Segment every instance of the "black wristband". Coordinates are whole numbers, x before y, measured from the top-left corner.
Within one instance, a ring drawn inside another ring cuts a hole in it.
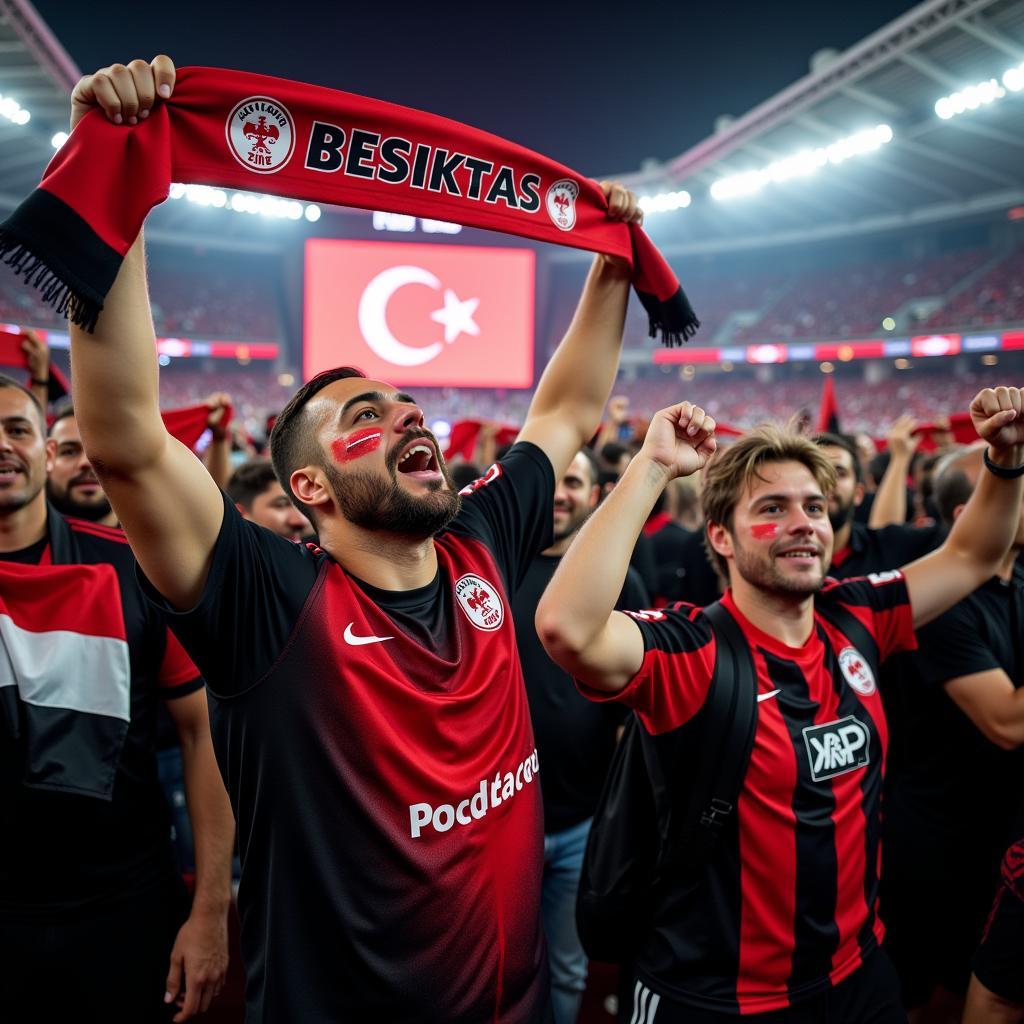
[[[47,387],[49,386],[49,379],[40,379],[33,377],[31,379],[31,384],[36,386]]]
[[[988,470],[996,476],[1005,479],[1014,479],[1024,476],[1024,464],[1014,467],[1003,467],[995,464],[990,460],[988,447],[986,447],[983,456],[984,465]]]

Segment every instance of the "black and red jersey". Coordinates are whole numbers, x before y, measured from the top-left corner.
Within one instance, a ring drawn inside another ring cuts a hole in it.
[[[829,581],[816,599],[818,610],[839,604],[858,619],[874,642],[870,650],[860,650],[817,610],[812,634],[802,647],[792,648],[758,629],[740,613],[728,591],[723,600],[751,645],[758,678],[758,719],[753,748],[736,811],[716,853],[699,878],[682,878],[665,899],[636,963],[637,974],[651,990],[672,999],[711,1009],[756,1013],[787,1007],[847,978],[877,946],[884,932],[877,916],[882,781],[887,743],[886,723],[877,684],[881,663],[893,652],[915,647],[909,596],[901,573],[892,572],[839,583]],[[637,676],[615,698],[634,708],[648,732],[659,735],[684,726],[699,712],[707,695],[717,655],[709,623],[698,607],[680,605],[634,616],[645,637],[645,660]],[[608,695],[580,687],[593,699],[608,699]]]
[[[539,909],[542,860],[542,810],[536,753],[508,599],[537,551],[549,543],[554,480],[550,462],[538,447],[521,443],[482,481],[466,490],[460,515],[435,542],[440,572],[431,586],[390,596],[353,578],[322,550],[292,544],[241,518],[228,501],[205,593],[196,608],[178,618],[174,629],[207,676],[215,748],[236,815],[242,866],[240,897],[249,1020],[531,1023],[543,1019],[548,993]]]
[[[63,517],[50,507],[44,541],[23,551],[0,554],[0,836],[0,917],[57,923],[140,897],[176,876],[169,809],[158,776],[155,741],[159,700],[187,696],[203,686],[197,670],[167,627],[166,619],[146,601],[136,579],[134,557],[121,530]]]

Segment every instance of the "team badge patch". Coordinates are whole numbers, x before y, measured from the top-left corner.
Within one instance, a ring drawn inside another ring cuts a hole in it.
[[[253,96],[239,102],[229,115],[226,124],[226,138],[229,150],[237,161],[249,170],[261,174],[271,174],[283,168],[289,162],[295,147],[294,120],[286,108],[271,98],[263,96]]]
[[[546,209],[553,223],[562,231],[571,231],[576,224],[576,201],[579,191],[578,183],[570,179],[562,179],[552,184],[548,190],[546,197]]]
[[[852,645],[842,649],[838,656],[838,663],[846,681],[856,692],[863,696],[870,696],[876,692],[876,683],[872,670],[864,657]]]
[[[485,474],[468,484],[458,492],[460,496],[467,496],[475,492],[499,479],[503,472],[501,464],[493,463]]]
[[[480,577],[474,574],[466,574],[455,583],[455,595],[459,604],[474,627],[486,631],[495,631],[502,625],[504,618],[503,604],[495,588]]]

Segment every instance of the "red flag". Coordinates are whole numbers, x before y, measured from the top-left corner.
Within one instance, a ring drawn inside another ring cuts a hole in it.
[[[461,455],[467,462],[473,459],[479,433],[482,423],[477,420],[463,420],[453,423],[447,447],[444,453],[446,459],[450,459],[456,455]],[[509,425],[503,425],[498,428],[495,445],[499,448],[513,442],[518,434],[520,428]]]
[[[196,406],[164,411],[161,414],[164,424],[169,433],[191,449],[195,450],[195,446],[207,428],[207,423],[212,407],[206,404]],[[220,426],[227,427],[233,415],[233,408],[227,405]]]
[[[836,434],[840,432],[838,416],[838,408],[835,394],[833,377],[827,374],[824,381],[822,396],[819,412],[817,427],[819,433],[831,433]]]

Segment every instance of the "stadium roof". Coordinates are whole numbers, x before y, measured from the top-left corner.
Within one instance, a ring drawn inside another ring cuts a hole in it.
[[[936,101],[977,83],[999,79],[1007,69],[1024,64],[1024,0],[927,0],[843,53],[824,51],[814,56],[809,74],[669,162],[620,176],[643,193],[688,192],[689,207],[648,217],[649,230],[669,254],[739,249],[846,235],[987,214],[1024,204],[1024,88],[945,120],[935,114]],[[12,208],[33,189],[54,148],[51,138],[67,127],[68,95],[80,71],[27,0],[0,0],[0,95],[16,99],[32,118],[21,126],[0,115],[0,212]],[[192,240],[227,248],[275,248],[278,239],[256,227],[259,218],[225,215],[211,228],[209,218],[186,203],[167,203],[153,219],[152,240]],[[889,126],[892,140],[840,162],[765,184],[753,194],[718,200],[711,195],[711,186],[725,177],[764,169],[790,157],[806,164],[809,151],[825,147],[881,125]],[[588,258],[584,254],[560,248],[553,259]],[[301,221],[288,232],[306,233],[310,227]]]
[[[1008,208],[1024,202],[1024,93],[999,86],[1003,73],[1024,63],[1024,2],[1020,0],[926,0],[845,52],[824,51],[814,56],[810,73],[736,120],[724,119],[719,131],[669,162],[621,177],[646,194],[686,190],[693,199],[689,207],[648,221],[653,230],[680,238],[669,250],[757,247],[770,242],[805,240],[941,220]],[[710,187],[726,176],[759,170],[779,161],[881,125],[891,128],[891,140],[878,148],[812,172],[770,182],[752,194],[717,200]],[[978,105],[946,120],[936,114],[935,103],[942,98],[995,78],[999,100]]]

